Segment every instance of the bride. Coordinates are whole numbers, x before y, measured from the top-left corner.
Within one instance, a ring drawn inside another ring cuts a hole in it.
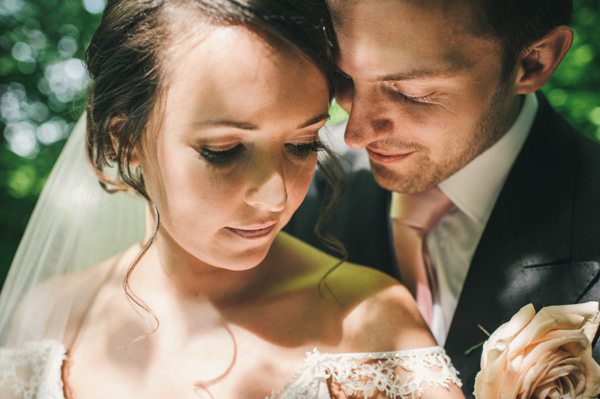
[[[87,50],[86,61],[92,79],[85,126],[78,124],[47,184],[13,265],[0,301],[0,395],[4,398],[288,398],[413,398],[462,397],[457,376],[442,348],[437,347],[411,296],[403,286],[379,272],[333,258],[280,231],[306,195],[322,144],[317,134],[325,122],[332,91],[333,66],[326,7],[320,1],[246,0],[109,0],[102,21]],[[144,222],[137,201],[124,194],[103,194],[83,163],[84,131],[88,158],[96,177],[108,191],[132,190],[147,201],[146,232],[141,244],[126,242]],[[131,245],[114,256],[104,244],[112,239],[116,248]]]

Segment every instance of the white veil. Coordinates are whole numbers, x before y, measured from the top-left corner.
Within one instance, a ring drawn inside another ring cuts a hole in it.
[[[20,347],[24,342],[46,339],[62,341],[69,315],[77,289],[77,281],[61,277],[95,264],[142,240],[144,235],[145,201],[139,196],[129,193],[109,194],[101,188],[87,161],[86,154],[86,113],[79,120],[52,170],[36,205],[12,263],[0,297],[0,346]]]

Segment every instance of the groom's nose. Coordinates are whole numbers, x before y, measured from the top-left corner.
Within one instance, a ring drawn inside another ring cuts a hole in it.
[[[361,149],[373,142],[392,134],[394,127],[394,122],[390,115],[386,105],[377,95],[378,93],[371,92],[355,88],[349,113],[349,117],[344,138],[348,146],[355,149]]]

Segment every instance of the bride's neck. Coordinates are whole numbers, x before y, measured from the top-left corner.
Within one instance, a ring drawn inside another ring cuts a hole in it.
[[[139,264],[132,276],[135,285],[142,286],[152,286],[153,292],[160,292],[185,301],[191,300],[195,302],[204,301],[233,303],[237,300],[245,300],[249,292],[255,292],[254,286],[260,283],[262,270],[269,267],[270,259],[265,259],[261,264],[247,270],[230,270],[213,266],[203,262],[185,250],[165,231],[159,229],[152,245]],[[144,242],[148,242],[152,235],[155,228],[155,215],[149,204],[146,208],[146,230]]]
[[[255,267],[245,270],[230,270],[206,264],[176,244],[168,236],[159,234],[153,244],[137,266],[131,278],[133,288],[138,287],[142,290],[149,290],[155,295],[167,295],[179,301],[192,302],[196,303],[206,301],[216,304],[233,304],[246,300],[249,294],[256,291],[261,282],[264,269],[269,267],[270,261],[266,260]]]

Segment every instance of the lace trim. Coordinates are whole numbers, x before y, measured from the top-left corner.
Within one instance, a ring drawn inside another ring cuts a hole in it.
[[[418,399],[428,386],[448,387],[452,384],[462,385],[449,358],[442,347],[432,347],[399,351],[337,354],[321,353],[316,349],[308,353],[306,358],[298,373],[280,389],[272,393],[270,399],[315,399],[330,398],[329,389],[327,383],[329,379],[340,386],[347,395],[359,395],[367,398],[377,392],[393,399]],[[63,343],[53,340],[27,342],[23,347],[15,349],[0,348],[0,393],[23,399],[64,399],[63,385],[61,375],[62,364],[66,358],[66,351]]]
[[[433,347],[400,351],[336,354],[321,353],[316,349],[308,353],[304,363],[299,372],[279,390],[273,392],[269,399],[286,398],[301,398],[312,399],[325,397],[323,391],[327,387],[326,383],[329,378],[340,385],[347,395],[359,394],[366,398],[372,396],[376,391],[390,398],[414,399],[420,397],[426,388],[425,384],[447,388],[452,384],[463,386],[443,347]],[[402,378],[397,372],[403,373]]]
[[[63,344],[54,340],[44,340],[40,341],[31,341],[18,348],[0,348],[0,391],[13,395],[17,398],[28,399],[42,398],[46,399],[64,399],[63,385],[61,375],[62,364],[66,357],[66,352]]]

